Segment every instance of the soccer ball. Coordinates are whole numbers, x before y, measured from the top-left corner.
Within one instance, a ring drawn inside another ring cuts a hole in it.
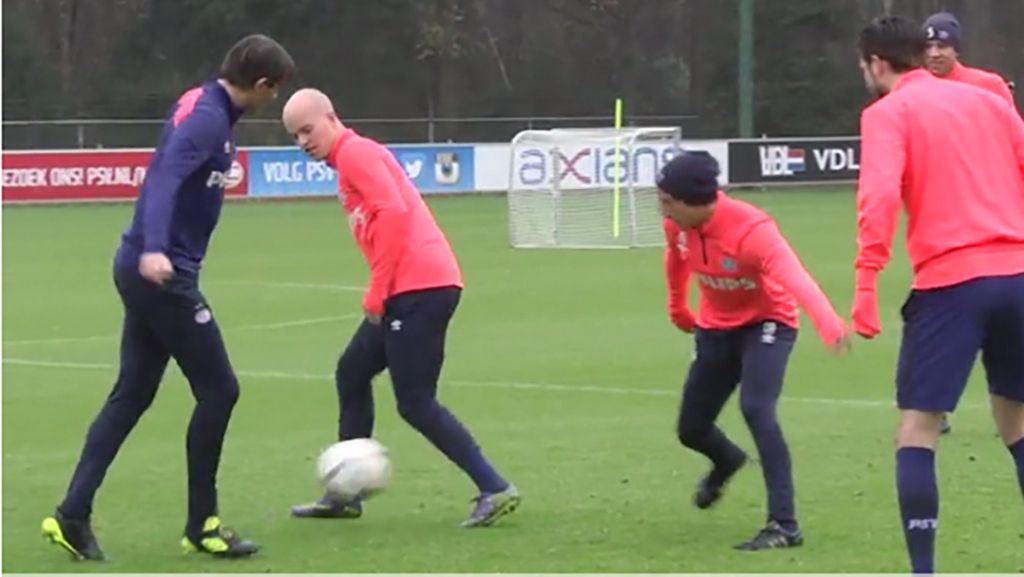
[[[383,490],[390,481],[392,467],[387,449],[378,441],[368,438],[358,438],[335,443],[326,448],[319,456],[317,466],[317,477],[327,493],[331,496],[346,500],[367,498]]]

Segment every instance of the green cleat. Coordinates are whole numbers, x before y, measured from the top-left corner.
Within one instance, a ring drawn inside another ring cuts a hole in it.
[[[192,535],[186,533],[181,542],[183,548],[186,553],[192,553],[197,552],[206,553],[219,558],[238,558],[251,556],[259,551],[259,546],[254,542],[242,539],[230,529],[221,524],[220,518],[214,516],[207,519],[201,533]]]
[[[58,510],[54,515],[45,519],[42,523],[42,532],[44,537],[54,544],[61,547],[70,553],[75,560],[105,561],[105,557],[92,531],[90,522],[86,520],[75,520],[66,517]]]

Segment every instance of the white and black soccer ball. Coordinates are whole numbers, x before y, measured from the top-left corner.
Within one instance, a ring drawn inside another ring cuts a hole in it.
[[[360,438],[338,442],[329,446],[320,454],[317,464],[317,477],[324,489],[329,495],[344,500],[365,499],[385,489],[390,482],[392,467],[388,451],[385,446],[371,438]]]

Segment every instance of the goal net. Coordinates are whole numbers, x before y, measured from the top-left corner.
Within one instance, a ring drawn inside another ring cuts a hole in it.
[[[680,129],[673,127],[647,127],[643,128],[609,128],[530,130],[519,132],[511,142],[508,204],[511,245],[520,248],[625,248],[662,245],[663,237],[655,184],[656,175],[663,165],[680,152]]]

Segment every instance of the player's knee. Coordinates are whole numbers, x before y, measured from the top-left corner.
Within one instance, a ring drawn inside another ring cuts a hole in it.
[[[761,401],[749,400],[741,400],[741,411],[744,418],[750,428],[758,428],[775,425],[776,420],[776,410],[774,404]]]
[[[122,412],[140,415],[150,407],[155,398],[157,386],[144,386],[142,382],[128,383],[123,382],[124,377],[120,377],[106,403]]]
[[[684,446],[691,447],[698,445],[711,429],[711,424],[695,420],[680,420],[677,425],[677,433],[678,439]]]
[[[938,412],[903,409],[901,413],[899,425],[897,430],[895,442],[897,447],[922,447],[936,449],[941,429],[942,412]]]
[[[397,410],[402,419],[417,429],[429,421],[437,411],[437,401],[429,397],[421,396],[410,396],[397,399]]]
[[[122,419],[137,420],[142,414],[146,412],[153,402],[155,395],[113,395],[107,399],[107,406],[104,411],[110,414],[116,415]]]
[[[237,377],[233,373],[225,382],[222,393],[222,398],[225,405],[229,407],[234,407],[238,400],[240,395],[240,389]]]
[[[992,393],[991,398],[992,413],[996,424],[1005,444],[1012,445],[1024,436],[1024,403],[1015,399]]]
[[[197,383],[194,387],[198,402],[219,407],[224,410],[229,411],[234,407],[238,400],[240,395],[240,390],[237,378],[233,373],[210,379],[203,383]]]
[[[335,373],[335,379],[339,395],[343,398],[349,398],[362,392],[368,389],[367,382],[366,372],[360,365],[358,360],[343,355],[338,362]]]
[[[342,401],[351,400],[359,396],[359,393],[364,387],[359,386],[357,380],[349,373],[344,372],[340,367],[335,376],[335,382],[339,397]]]

